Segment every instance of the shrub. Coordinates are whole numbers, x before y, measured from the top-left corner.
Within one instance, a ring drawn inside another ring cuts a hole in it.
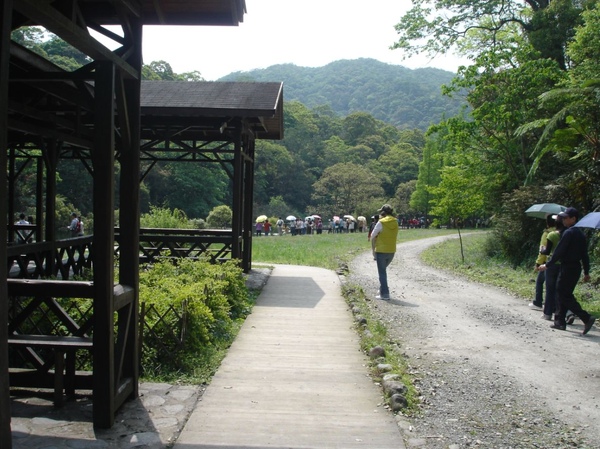
[[[168,208],[164,207],[151,206],[149,213],[140,215],[140,226],[143,228],[158,228],[181,229],[190,229],[196,227],[193,221],[189,220],[184,212],[178,209],[172,211]]]
[[[143,326],[142,369],[145,375],[156,377],[172,377],[180,373],[189,374],[193,373],[198,359],[210,358],[214,352],[228,346],[234,337],[238,319],[243,318],[249,313],[251,305],[241,270],[233,260],[220,265],[213,265],[204,260],[196,261],[185,259],[178,259],[175,264],[170,259],[159,262],[140,273],[140,302],[144,304],[145,314]]]

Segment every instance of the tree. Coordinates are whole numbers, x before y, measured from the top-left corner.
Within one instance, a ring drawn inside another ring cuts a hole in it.
[[[466,167],[454,166],[445,166],[441,172],[441,180],[439,185],[430,189],[434,197],[432,200],[433,207],[431,213],[440,220],[447,222],[452,220],[465,222],[464,221],[483,211],[484,199],[484,194],[481,188],[482,180],[473,178]],[[460,226],[457,225],[458,234],[460,242],[462,262],[464,263],[464,252],[462,238],[460,231]]]
[[[314,192],[312,198],[318,210],[334,213],[353,213],[358,210],[364,210],[371,203],[373,198],[383,198],[383,191],[378,176],[363,166],[351,163],[340,163],[326,169],[320,179],[313,184]]]
[[[343,121],[343,137],[347,144],[352,146],[361,143],[361,139],[377,134],[377,128],[378,130],[377,120],[373,118],[370,114],[362,112],[358,112],[348,115]]]
[[[553,59],[564,70],[567,66],[564,51],[580,19],[580,13],[587,2],[574,2],[570,0],[527,0],[523,1],[515,0],[412,0],[413,7],[403,16],[395,27],[400,39],[391,48],[404,50],[408,56],[422,52],[432,56],[454,50],[473,55],[485,47],[493,52],[503,51],[510,48],[511,43],[505,39],[507,33],[511,33],[516,30],[526,36],[529,42],[540,54],[542,59]],[[475,46],[469,40],[474,36],[487,45]]]
[[[396,189],[400,185],[417,178],[419,166],[419,158],[420,152],[409,144],[403,143],[395,145],[377,159],[378,160],[370,165],[373,171],[385,175],[383,186],[387,197],[393,196]]]
[[[428,136],[424,147],[422,160],[419,165],[419,170],[414,192],[412,193],[410,201],[410,208],[429,218],[429,213],[431,197],[431,188],[439,185],[440,179],[440,172],[444,162],[443,156],[445,151],[445,147],[449,144],[443,138],[445,130],[440,129],[442,132],[433,133]]]
[[[157,76],[161,80],[176,80],[176,76],[171,66],[168,62],[160,60],[162,61],[153,61],[147,65],[148,71]]]
[[[537,142],[534,152],[535,159],[529,174],[529,180],[533,179],[544,160],[552,156],[551,161],[561,166],[564,181],[575,195],[576,201],[588,211],[597,206],[600,184],[598,180],[600,176],[600,64],[597,60],[600,56],[600,8],[597,4],[593,9],[584,12],[584,25],[578,29],[574,40],[566,51],[571,58],[573,66],[562,85],[540,95],[540,108],[544,111],[554,113],[551,117],[530,122],[519,129],[520,134],[529,135],[535,130],[543,126],[543,132]],[[572,168],[564,173],[565,166]]]
[[[410,205],[411,198],[416,188],[417,180],[412,180],[398,185],[394,196],[394,200],[395,208],[398,214],[405,215],[411,215],[417,211],[413,211]]]

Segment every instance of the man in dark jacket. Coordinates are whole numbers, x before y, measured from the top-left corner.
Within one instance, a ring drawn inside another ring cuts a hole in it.
[[[583,270],[585,283],[590,280],[589,272],[590,266],[586,239],[580,228],[573,226],[579,218],[579,213],[575,208],[571,207],[558,214],[562,219],[563,223],[566,228],[550,260],[545,264],[540,266],[541,271],[560,262],[560,269],[556,287],[557,310],[552,328],[562,330],[566,330],[566,314],[569,310],[583,321],[584,325],[583,335],[588,334],[596,319],[583,309],[576,299],[573,293]]]

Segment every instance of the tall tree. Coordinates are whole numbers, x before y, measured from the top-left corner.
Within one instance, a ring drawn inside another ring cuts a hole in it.
[[[528,38],[529,42],[540,54],[542,59],[549,58],[558,63],[561,68],[566,69],[565,47],[574,34],[575,27],[580,23],[580,13],[586,4],[594,4],[593,0],[578,2],[566,0],[412,0],[413,7],[403,16],[395,27],[399,37],[393,48],[401,49],[411,54],[424,52],[432,56],[459,49],[472,55],[480,52],[468,40],[475,34],[483,37],[492,51],[502,51],[507,50],[506,31],[512,32],[516,27]]]
[[[350,163],[341,163],[327,168],[321,177],[313,186],[314,190],[313,199],[320,211],[326,211],[332,214],[341,213],[354,213],[360,210],[366,210],[367,205],[371,203],[373,198],[382,198],[384,193],[377,175],[361,165]]]

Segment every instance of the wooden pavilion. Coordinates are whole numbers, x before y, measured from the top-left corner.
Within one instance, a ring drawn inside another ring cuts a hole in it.
[[[253,157],[255,138],[282,138],[282,92],[280,84],[254,85],[198,83],[196,95],[189,94],[190,85],[173,84],[172,89],[181,89],[181,95],[173,94],[170,102],[160,94],[165,90],[141,81],[143,25],[239,25],[245,13],[245,0],[71,0],[2,0],[0,70],[0,161],[7,169],[9,183],[0,184],[0,196],[10,199],[0,203],[2,224],[0,268],[7,274],[0,282],[0,447],[11,448],[8,342],[24,348],[45,370],[46,376],[35,375],[24,378],[24,385],[34,379],[41,386],[64,388],[92,387],[94,404],[93,419],[95,427],[112,427],[116,412],[123,402],[138,396],[138,270],[140,257],[139,184],[143,160],[148,167],[165,155],[164,148],[169,148],[174,158],[218,162],[230,173],[234,188],[234,223],[230,235],[204,236],[199,240],[216,237],[229,246],[231,257],[239,258],[247,271],[251,262]],[[93,178],[94,235],[57,242],[54,218],[57,166],[61,158],[79,158]],[[19,176],[14,161],[20,157],[37,164],[38,182],[36,210],[35,242],[26,251],[9,243],[12,218],[11,186]],[[66,72],[10,40],[10,33],[21,26],[41,25],[88,56],[91,63],[73,72]],[[67,335],[23,335],[17,330],[31,308],[41,304],[54,311]],[[73,322],[53,299],[59,297],[90,298],[94,314],[83,322]],[[74,377],[73,352],[91,348],[94,369],[90,379]],[[30,297],[30,302],[9,320],[9,297]],[[121,44],[116,50],[109,50],[88,34],[90,28]],[[91,281],[72,281],[69,275],[85,268],[91,270]],[[55,354],[54,361],[37,360],[35,349],[42,347]],[[118,203],[121,229],[115,233],[114,212]],[[105,28],[106,24],[121,26],[122,35],[116,35]],[[118,248],[119,266],[115,274],[115,244]],[[118,202],[115,196],[115,183],[120,183]],[[119,179],[115,178],[115,163],[120,165]],[[47,369],[53,364],[58,376]]]

